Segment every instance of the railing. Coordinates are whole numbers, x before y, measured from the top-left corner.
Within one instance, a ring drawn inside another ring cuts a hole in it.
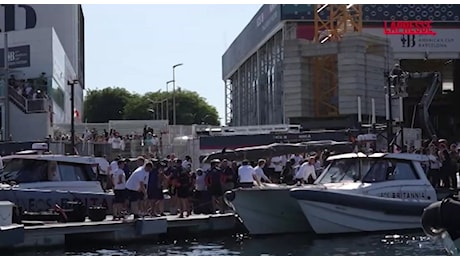
[[[9,96],[18,107],[25,112],[27,112],[27,99],[17,92],[13,87],[9,86],[9,90],[8,92]]]
[[[48,110],[48,100],[47,98],[35,99],[28,99],[23,96],[17,92],[14,88],[10,86],[9,89],[9,96],[10,98],[23,112],[28,113],[38,113],[47,112]]]
[[[27,100],[27,104],[26,111],[29,113],[38,113],[47,112],[48,110],[48,105],[47,107],[48,101],[46,98],[41,98],[43,99]]]

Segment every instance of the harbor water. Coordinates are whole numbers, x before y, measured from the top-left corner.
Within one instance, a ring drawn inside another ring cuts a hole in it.
[[[440,241],[435,241],[421,233],[388,233],[386,234],[354,235],[327,237],[317,237],[304,234],[267,236],[261,237],[252,237],[240,234],[209,238],[182,239],[160,242],[150,242],[146,241],[114,246],[101,245],[97,246],[72,245],[66,249],[58,250],[34,251],[22,251],[17,255],[60,255],[103,256],[115,255],[130,256],[138,255],[147,256],[159,255],[164,256],[168,255],[217,256],[242,255],[247,256],[272,255],[292,255],[299,256],[312,255],[319,256],[323,255],[332,256],[361,256],[366,255],[370,256],[381,255],[389,256],[436,255],[447,255]]]

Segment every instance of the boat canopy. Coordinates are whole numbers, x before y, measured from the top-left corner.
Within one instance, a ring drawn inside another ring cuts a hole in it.
[[[319,149],[334,148],[334,150],[350,151],[352,147],[350,142],[338,142],[330,140],[326,140],[322,141],[315,141],[292,144],[293,143],[274,143],[267,145],[239,148],[232,150],[224,150],[220,152],[212,153],[205,157],[202,161],[204,163],[208,163],[215,159],[223,159],[240,161],[245,159],[252,160],[257,160],[261,158],[265,158],[290,154],[298,154],[315,152]]]

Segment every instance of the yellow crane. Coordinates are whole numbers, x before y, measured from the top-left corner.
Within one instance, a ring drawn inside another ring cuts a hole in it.
[[[362,5],[348,4],[316,4],[314,10],[314,22],[315,34],[314,41],[318,44],[326,44],[330,41],[340,41],[344,34],[351,31],[358,32],[362,32]],[[337,55],[326,55],[313,57],[313,83],[314,109],[316,117],[335,117],[339,115],[337,94],[338,84]]]

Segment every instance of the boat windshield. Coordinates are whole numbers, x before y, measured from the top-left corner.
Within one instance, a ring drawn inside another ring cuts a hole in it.
[[[13,181],[17,183],[46,181],[47,177],[46,173],[47,163],[46,161],[38,160],[34,160],[12,159],[14,160],[7,161],[3,169],[0,173],[0,181],[4,181],[9,182]]]
[[[372,164],[373,159],[369,158],[359,158],[361,159],[353,158],[347,158],[345,159],[340,159],[332,161],[317,180],[316,184],[337,183],[348,183],[353,182],[360,181],[362,177],[370,168]]]
[[[90,165],[65,162],[60,162],[43,160],[15,158],[5,162],[5,165],[3,169],[0,173],[0,182],[7,182],[24,183],[50,181],[92,181],[97,179]]]

